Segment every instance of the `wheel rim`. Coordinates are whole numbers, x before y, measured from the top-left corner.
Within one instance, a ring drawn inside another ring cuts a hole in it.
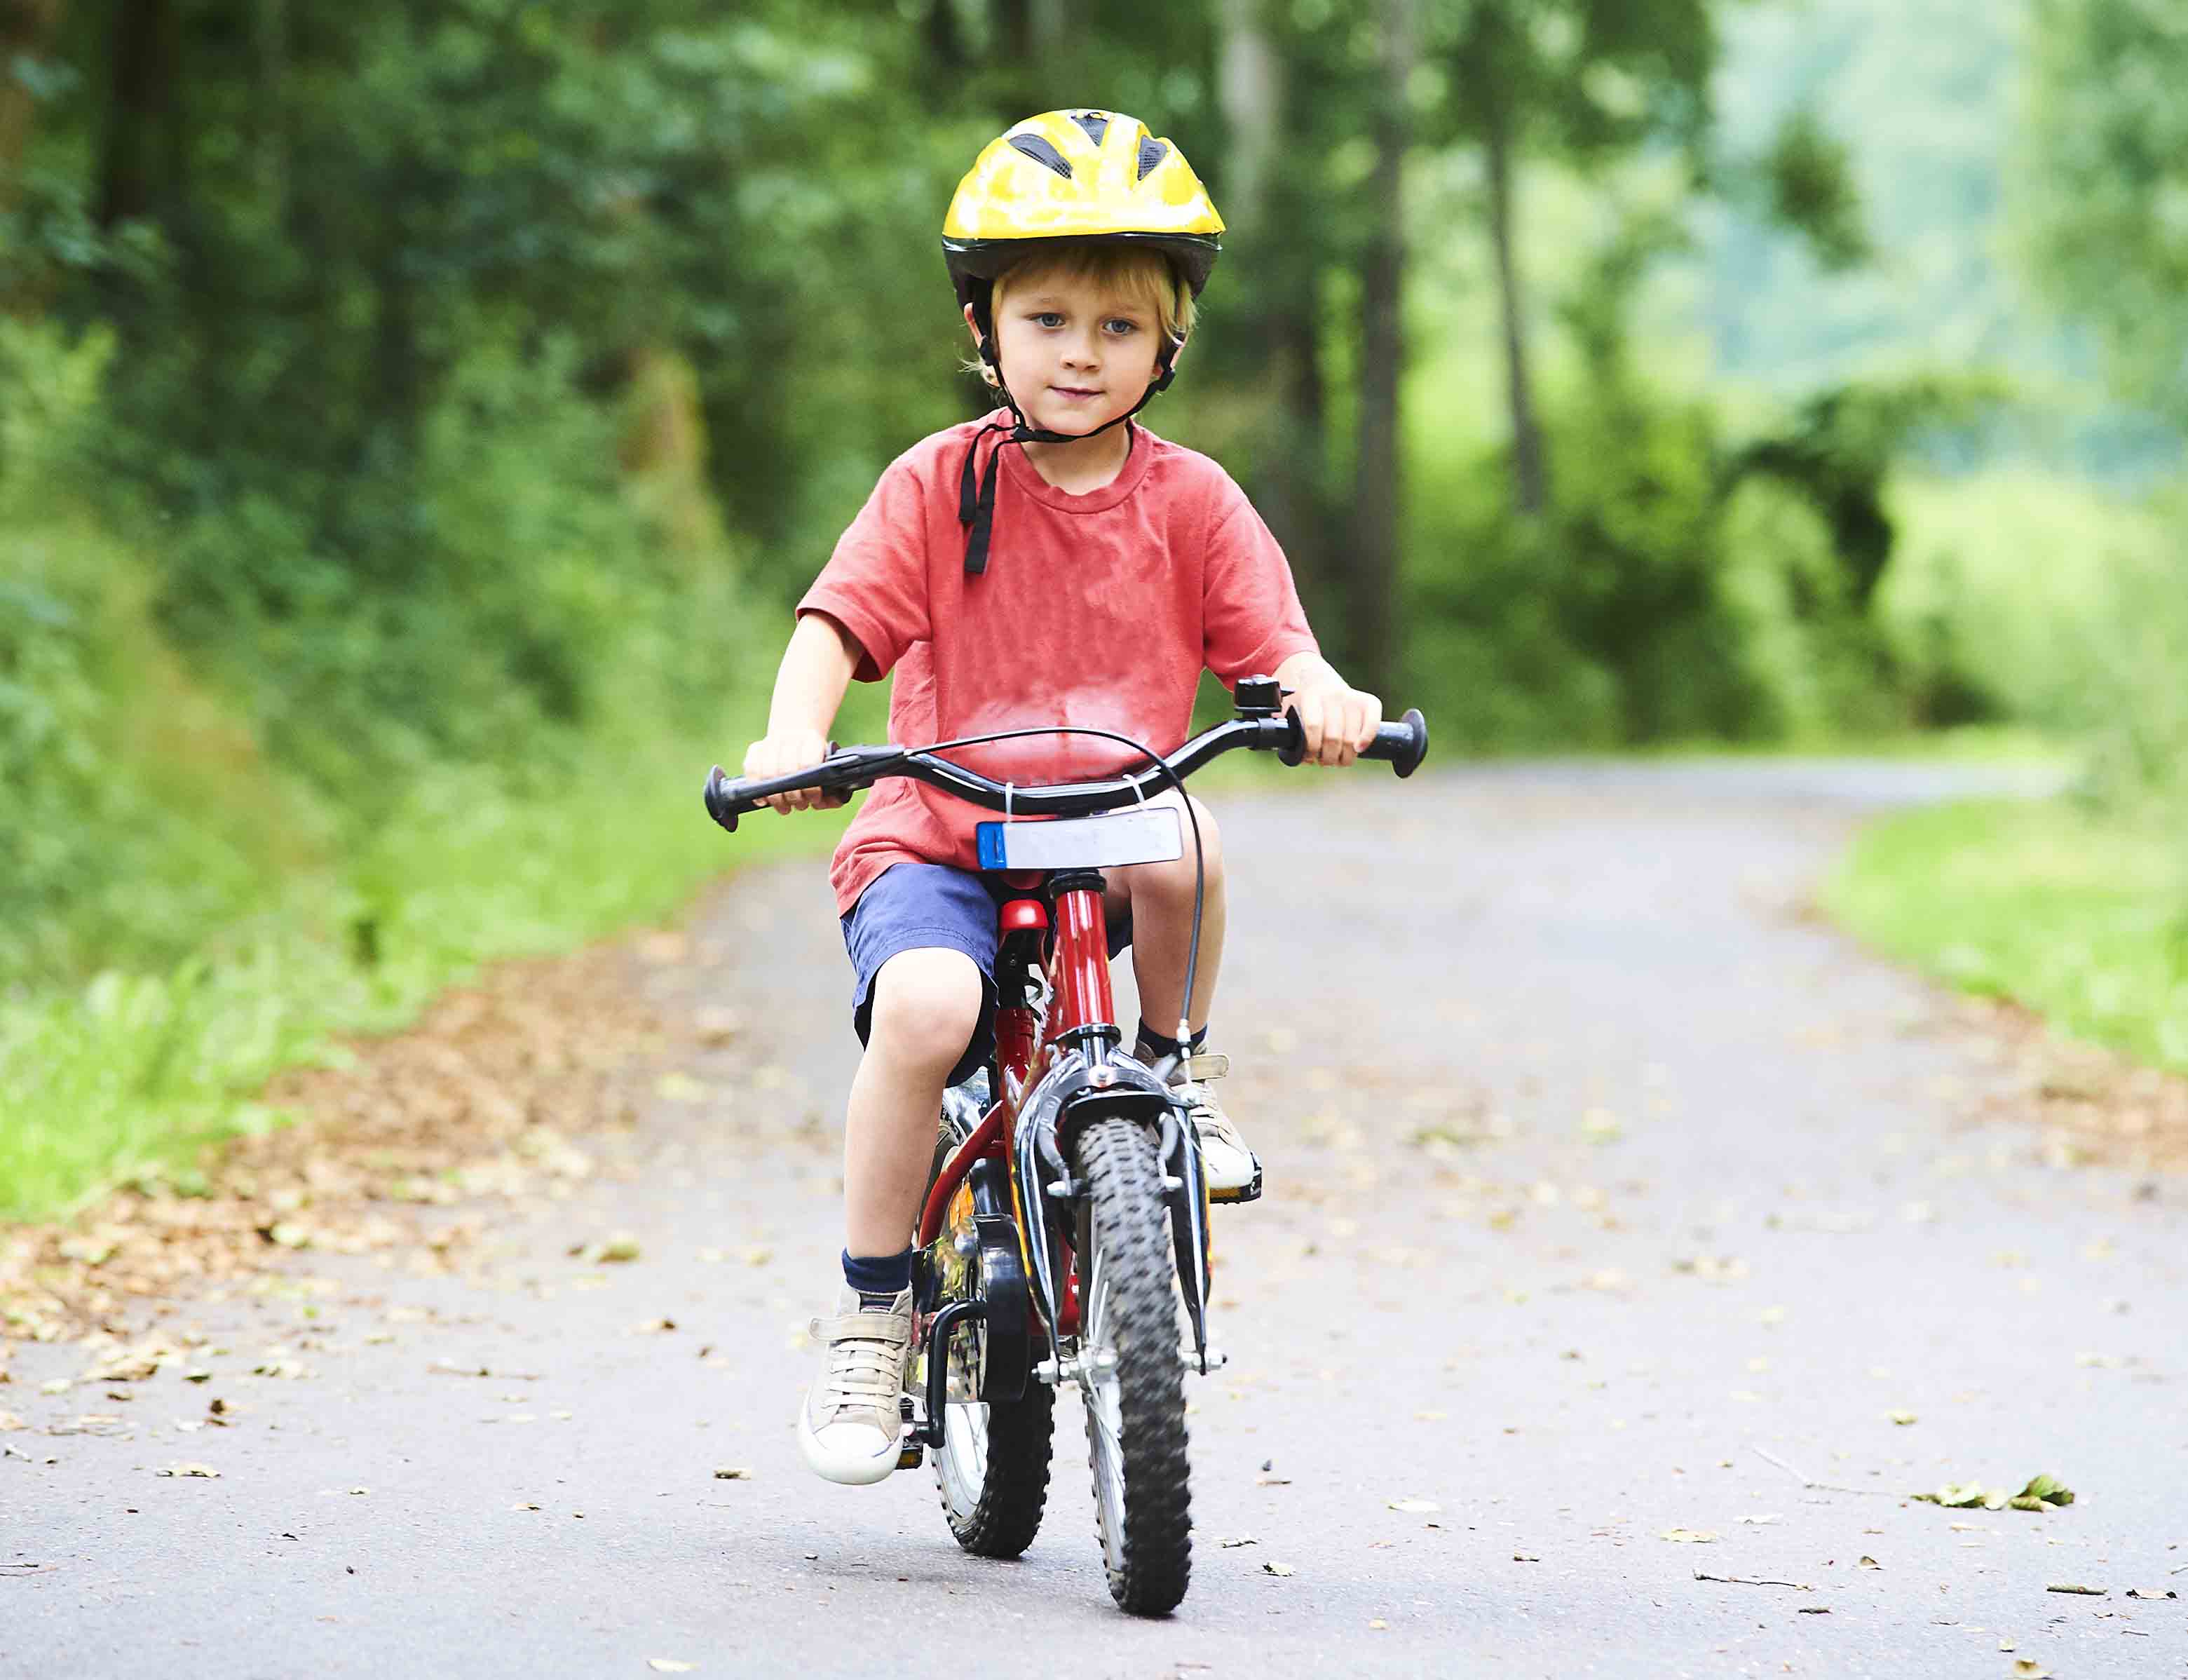
[[[937,1454],[937,1469],[942,1491],[953,1514],[968,1517],[976,1509],[986,1481],[989,1460],[989,1407],[979,1399],[984,1347],[978,1323],[961,1323],[952,1335],[946,1353],[945,1391],[949,1397],[943,1413],[944,1438]]]

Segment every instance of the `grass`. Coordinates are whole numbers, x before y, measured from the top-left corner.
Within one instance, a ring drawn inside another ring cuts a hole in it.
[[[624,753],[593,748],[594,762],[567,764],[551,798],[516,799],[450,773],[426,775],[339,877],[313,874],[286,883],[273,908],[161,972],[102,972],[83,985],[0,997],[0,1221],[52,1215],[80,1205],[114,1183],[154,1170],[187,1187],[203,1146],[284,1120],[255,1099],[271,1074],[285,1067],[340,1058],[342,1035],[389,1033],[409,1023],[439,993],[494,959],[563,951],[615,930],[668,917],[709,878],[768,858],[832,846],[844,815],[746,823],[733,840],[708,824],[699,809],[696,770],[710,749],[695,745]]]
[[[2059,1029],[2176,1072],[2188,1072],[2188,864],[2178,832],[2156,821],[2135,822],[2061,802],[1969,802],[1918,810],[1878,822],[1858,838],[1825,887],[1826,907],[1864,939],[1964,990],[2011,999],[2037,1012]]]

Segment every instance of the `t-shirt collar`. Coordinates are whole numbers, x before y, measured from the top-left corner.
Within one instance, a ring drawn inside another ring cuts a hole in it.
[[[1134,493],[1146,476],[1159,439],[1135,420],[1125,427],[1131,441],[1126,461],[1111,482],[1086,494],[1071,493],[1050,484],[1026,457],[1024,448],[1013,448],[1001,453],[1001,468],[1015,491],[1044,505],[1069,513],[1098,513],[1117,505]]]

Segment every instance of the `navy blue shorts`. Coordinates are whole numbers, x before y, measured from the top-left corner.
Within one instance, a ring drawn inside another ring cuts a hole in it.
[[[949,1079],[953,1085],[970,1077],[991,1054],[997,994],[994,970],[999,942],[998,916],[1001,905],[1015,892],[997,877],[937,865],[899,862],[870,883],[849,913],[841,917],[844,940],[854,972],[853,1025],[863,1046],[870,1035],[873,978],[889,958],[907,950],[942,948],[960,951],[973,960],[983,978],[983,999],[979,1019],[972,1039]],[[1109,921],[1108,950],[1113,958],[1130,944],[1131,931],[1128,915]]]

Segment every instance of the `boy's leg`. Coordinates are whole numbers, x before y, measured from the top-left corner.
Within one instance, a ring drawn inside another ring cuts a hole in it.
[[[1130,910],[1135,980],[1139,994],[1142,1026],[1165,1038],[1176,1033],[1181,1012],[1187,1014],[1194,1034],[1204,1029],[1221,966],[1227,924],[1222,851],[1215,822],[1205,805],[1195,798],[1190,801],[1198,822],[1205,871],[1201,933],[1192,1009],[1184,1012],[1185,973],[1191,942],[1195,869],[1190,826],[1185,829],[1185,854],[1175,860],[1122,868],[1110,872],[1109,910]],[[1148,802],[1153,804],[1178,804],[1174,791]]]
[[[1141,1012],[1138,1046],[1143,1054],[1188,1052],[1180,1072],[1200,1137],[1210,1192],[1226,1199],[1249,1199],[1260,1194],[1261,1165],[1217,1100],[1208,1081],[1227,1071],[1227,1057],[1206,1053],[1202,1047],[1221,960],[1227,922],[1223,854],[1217,825],[1205,805],[1195,798],[1190,802],[1198,823],[1204,874],[1199,948],[1191,1007],[1185,1005],[1186,965],[1191,947],[1195,869],[1188,827],[1185,855],[1176,860],[1119,869],[1111,872],[1111,915],[1128,910]],[[1182,1044],[1176,1039],[1181,1012],[1191,1029]],[[1152,803],[1179,803],[1175,791]]]
[[[905,1249],[917,1221],[935,1148],[937,1120],[945,1085],[978,1026],[984,1000],[984,978],[972,958],[952,948],[905,950],[887,961],[875,976],[868,1047],[855,1074],[848,1104],[844,1151],[845,1251],[853,1257],[893,1255]]]
[[[951,947],[902,950],[883,962],[870,983],[869,1045],[854,1078],[846,1125],[844,1282],[833,1317],[815,1320],[811,1333],[825,1344],[822,1367],[802,1407],[798,1435],[808,1465],[829,1480],[859,1485],[881,1480],[896,1467],[900,1448],[899,1393],[911,1335],[909,1249],[932,1160],[942,1094],[980,1023],[986,983],[973,957]]]

